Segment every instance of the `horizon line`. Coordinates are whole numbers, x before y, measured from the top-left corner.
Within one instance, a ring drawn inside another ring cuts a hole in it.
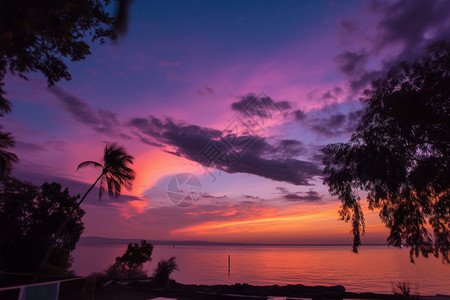
[[[94,236],[87,236],[85,237],[81,237],[77,244],[125,244],[138,242],[144,240],[147,242],[157,245],[218,245],[216,246],[225,245],[231,245],[254,246],[353,246],[349,243],[340,244],[342,243],[255,243],[233,242],[218,242],[198,240],[153,240],[149,239],[127,238],[113,238]],[[367,244],[363,244],[360,246],[390,246],[386,243],[368,243]]]

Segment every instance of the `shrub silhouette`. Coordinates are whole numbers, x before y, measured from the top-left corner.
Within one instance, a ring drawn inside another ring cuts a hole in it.
[[[68,215],[67,225],[61,232],[50,255],[48,260],[42,269],[42,276],[60,276],[66,274],[71,266],[72,260],[70,254],[74,249],[84,229],[82,218],[85,212],[76,204],[80,196],[71,196],[68,189],[63,189],[59,183],[44,183],[41,187],[13,178],[2,178],[0,184],[0,271],[8,273],[21,273],[32,274],[38,266],[39,260],[44,254],[54,232],[54,227],[58,226]]]
[[[178,266],[175,260],[177,258],[175,257],[171,257],[170,259],[166,260],[160,260],[155,270],[154,269],[153,280],[153,284],[157,286],[166,287],[168,284],[170,275],[173,271],[178,270]]]
[[[153,245],[148,243],[143,239],[140,246],[136,243],[129,243],[126,251],[123,255],[116,258],[116,262],[112,265],[106,270],[107,277],[115,280],[128,279],[133,279],[145,277],[147,275],[143,268],[144,263],[151,261],[151,257],[153,248]]]
[[[419,296],[416,296],[411,294],[411,290],[408,282],[400,282],[400,280],[394,288],[393,286],[393,295],[398,299],[419,299]]]

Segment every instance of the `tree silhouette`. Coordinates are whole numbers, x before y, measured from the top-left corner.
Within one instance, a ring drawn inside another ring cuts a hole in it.
[[[18,160],[17,156],[13,153],[6,150],[7,149],[14,146],[15,142],[13,137],[12,137],[10,133],[2,131],[0,125],[0,178],[6,177],[6,176],[10,174],[12,167],[12,163],[16,163],[19,161]]]
[[[429,47],[428,55],[412,63],[401,63],[390,70],[386,77],[373,82],[371,90],[365,92],[363,100],[365,107],[362,118],[355,132],[347,143],[329,144],[322,150],[325,155],[323,160],[325,177],[323,182],[328,185],[330,193],[338,196],[342,203],[339,213],[342,220],[352,221],[352,232],[354,237],[353,250],[357,253],[365,227],[364,219],[357,190],[366,190],[369,209],[380,209],[379,216],[390,232],[387,240],[388,244],[398,247],[403,245],[410,246],[410,258],[412,262],[420,255],[427,257],[432,254],[436,257],[442,256],[443,262],[450,262],[448,255],[450,246],[450,46],[444,42],[439,42]],[[431,227],[433,235],[428,231]]]
[[[122,186],[124,186],[131,191],[132,183],[135,177],[135,173],[128,165],[133,163],[134,158],[126,152],[124,148],[114,143],[109,146],[106,145],[103,158],[102,159],[102,164],[94,161],[86,161],[79,164],[77,170],[83,167],[90,166],[102,168],[102,172],[91,187],[88,189],[77,205],[79,207],[96,184],[100,181],[99,200],[104,190],[105,182],[110,196],[118,197],[120,195]],[[35,282],[40,274],[41,271],[47,262],[51,254],[62,231],[70,218],[69,214],[65,220],[57,229],[50,244],[46,253],[43,258],[39,267],[36,272],[33,282]]]
[[[84,211],[76,204],[80,196],[70,196],[68,189],[62,190],[61,185],[56,183],[45,183],[40,187],[9,177],[0,180],[0,270],[6,272],[33,273],[46,250],[54,232],[54,228],[63,222],[68,215],[69,219],[66,227],[62,231],[48,262],[44,267],[44,274],[54,276],[61,275],[68,270],[71,264],[70,253],[75,247],[84,229],[82,218]],[[8,279],[2,277],[2,281]]]
[[[83,60],[90,52],[90,46],[88,42],[98,40],[102,43],[107,39],[114,38],[113,26],[117,18],[110,16],[106,9],[111,0],[79,0],[75,2],[71,0],[61,0],[57,1],[47,0],[36,1],[18,0],[13,1],[5,0],[0,0],[0,106],[6,103],[3,96],[4,92],[2,88],[4,77],[8,71],[12,74],[17,74],[26,80],[26,73],[37,71],[43,72],[50,86],[62,79],[70,80],[71,76],[64,61],[65,57],[75,61]]]
[[[71,80],[66,63],[67,59],[74,61],[82,60],[91,53],[89,43],[98,40],[101,44],[123,32],[126,26],[129,0],[118,0],[117,16],[111,16],[107,8],[110,4],[111,0],[61,0],[57,1],[49,0],[32,1],[24,0],[0,0],[0,116],[11,111],[11,102],[5,98],[4,81],[5,76],[8,72],[27,80],[26,74],[37,71],[42,73],[47,79],[49,87],[62,79]],[[0,163],[0,173],[4,174],[10,172],[11,163],[18,161],[17,156],[11,153],[1,150]],[[0,131],[2,136],[0,148],[4,148],[3,138],[11,134]],[[12,147],[13,143],[8,143],[7,147]]]
[[[101,168],[102,172],[90,188],[86,191],[79,204],[83,202],[86,197],[96,184],[100,181],[99,198],[100,199],[104,191],[105,185],[106,184],[110,196],[118,197],[120,195],[122,186],[124,186],[131,191],[132,183],[135,177],[135,173],[128,165],[133,163],[133,157],[126,152],[124,148],[114,143],[109,146],[107,145],[104,151],[104,155],[102,159],[102,164],[94,161],[84,161],[78,165],[77,170],[81,168],[91,166],[89,167]]]
[[[151,284],[152,284],[159,287],[167,287],[169,280],[170,275],[176,270],[178,270],[178,266],[176,262],[176,257],[173,256],[166,260],[162,259],[158,262],[157,266],[154,270],[153,277]]]
[[[144,263],[151,261],[151,257],[153,249],[153,245],[142,240],[140,245],[136,243],[129,243],[127,249],[123,255],[116,257],[116,262],[107,269],[106,272],[107,277],[117,280],[118,279],[133,279],[145,277],[147,274],[143,269]]]

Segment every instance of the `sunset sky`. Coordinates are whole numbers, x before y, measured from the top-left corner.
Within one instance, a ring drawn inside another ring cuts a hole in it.
[[[339,199],[329,194],[322,182],[321,148],[329,143],[347,141],[358,122],[362,106],[359,99],[372,80],[383,75],[393,64],[418,57],[431,42],[450,37],[450,1],[237,1],[155,1],[135,0],[130,7],[128,31],[119,41],[92,45],[92,55],[82,62],[67,62],[73,79],[48,88],[43,74],[31,74],[29,82],[8,74],[5,89],[14,109],[4,119],[3,126],[17,138],[15,151],[20,160],[13,173],[16,177],[40,184],[46,181],[56,181],[69,188],[71,194],[83,194],[98,175],[98,170],[83,169],[76,172],[77,165],[84,160],[100,161],[105,145],[116,141],[135,157],[134,169],[137,175],[133,188],[117,199],[105,197],[98,201],[98,192],[93,192],[82,206],[86,211],[84,236],[162,240],[193,240],[271,243],[351,243],[350,225],[338,220]],[[220,138],[236,128],[249,144],[236,153],[227,152],[230,162],[208,167],[198,161],[210,140],[223,146]],[[182,173],[193,174],[200,182],[201,194],[193,206],[178,207],[167,197],[168,184],[174,176]],[[388,234],[376,212],[366,212],[367,232],[362,243],[384,243]]]

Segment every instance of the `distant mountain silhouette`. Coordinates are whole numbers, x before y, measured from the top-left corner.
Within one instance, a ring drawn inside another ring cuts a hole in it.
[[[81,244],[118,244],[139,243],[142,239],[120,239],[116,238],[94,237],[81,237],[78,243]],[[237,243],[212,242],[204,241],[167,241],[149,240],[145,240],[154,245],[265,245],[263,244],[259,244]]]
[[[156,245],[205,245],[228,246],[348,246],[352,244],[286,244],[264,243],[244,243],[222,242],[196,241],[172,241],[150,240],[145,240],[149,243]],[[81,237],[78,244],[119,244],[140,243],[141,239],[128,239],[110,238],[90,236],[88,237]],[[374,245],[385,246],[385,244],[365,244],[366,246],[370,245]]]

